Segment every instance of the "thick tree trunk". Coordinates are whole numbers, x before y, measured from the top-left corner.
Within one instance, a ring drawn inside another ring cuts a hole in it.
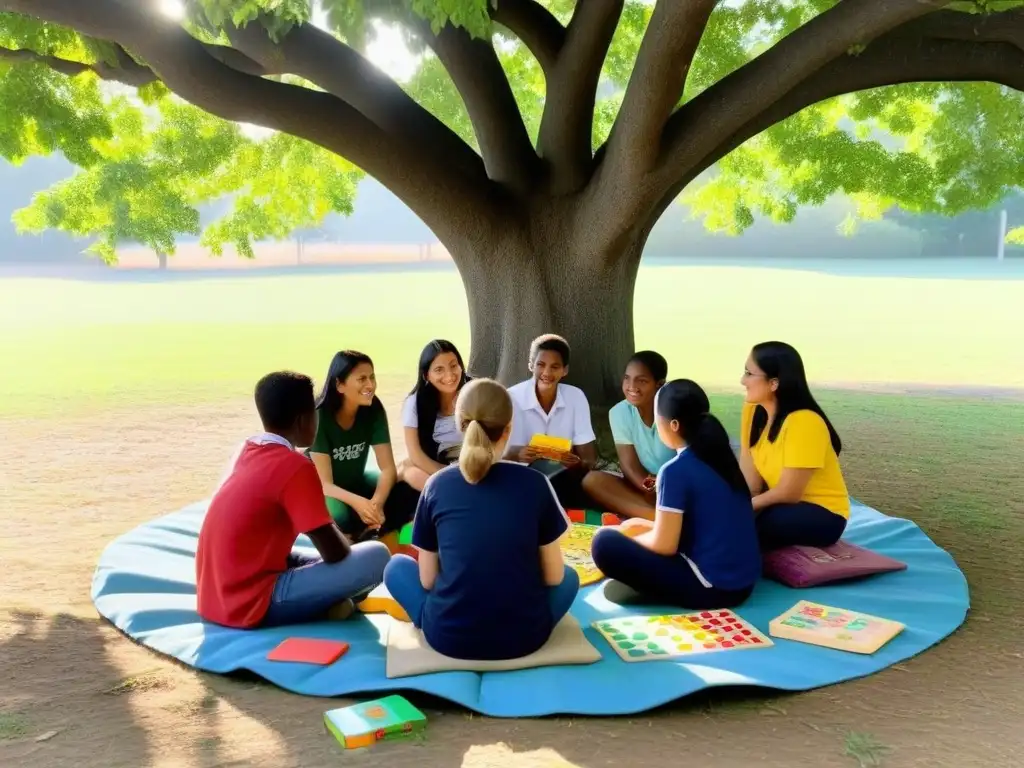
[[[524,235],[512,224],[497,235],[482,242],[448,245],[461,274],[467,296],[471,329],[471,354],[469,368],[473,375],[494,377],[508,386],[529,377],[528,356],[531,340],[544,333],[556,333],[566,338],[572,350],[567,382],[583,388],[598,411],[621,399],[621,378],[625,362],[634,351],[633,297],[637,271],[645,237],[639,234],[620,244],[595,243],[568,227],[550,227],[545,235]]]

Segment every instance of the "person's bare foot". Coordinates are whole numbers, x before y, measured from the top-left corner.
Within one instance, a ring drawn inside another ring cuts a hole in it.
[[[327,620],[342,621],[349,619],[355,611],[355,604],[351,599],[346,598],[333,606],[327,611]]]

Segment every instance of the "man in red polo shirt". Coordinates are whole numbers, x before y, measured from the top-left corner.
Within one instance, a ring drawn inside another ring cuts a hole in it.
[[[390,554],[385,544],[374,541],[351,545],[329,516],[319,476],[312,462],[295,448],[312,444],[318,426],[312,379],[292,372],[275,372],[263,377],[255,386],[255,403],[265,432],[246,440],[230,472],[212,498],[199,535],[196,563],[198,613],[204,620],[231,627],[246,628],[306,622],[332,616],[344,617],[351,614],[354,603],[381,583]],[[307,533],[320,557],[292,552],[298,535]]]

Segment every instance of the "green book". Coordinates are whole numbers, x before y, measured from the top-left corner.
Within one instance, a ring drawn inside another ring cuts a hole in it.
[[[371,746],[379,741],[407,738],[423,730],[426,725],[426,716],[400,695],[392,695],[382,698],[328,711],[324,716],[326,726],[345,749],[355,749]]]

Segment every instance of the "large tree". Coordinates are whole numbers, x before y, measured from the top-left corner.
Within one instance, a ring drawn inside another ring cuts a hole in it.
[[[567,334],[575,350],[573,374],[599,404],[615,399],[622,361],[633,351],[633,292],[642,249],[653,225],[681,191],[710,228],[739,232],[759,214],[790,221],[801,203],[820,203],[837,192],[852,196],[865,216],[878,216],[894,203],[909,211],[950,213],[991,204],[1024,182],[1024,3],[1019,0],[578,0],[188,0],[179,18],[168,0],[0,0],[1,152],[10,159],[59,150],[84,170],[18,215],[22,227],[101,233],[100,253],[110,259],[117,243],[130,238],[172,253],[174,233],[199,233],[216,253],[227,243],[249,252],[253,237],[278,236],[349,208],[359,172],[372,174],[420,216],[451,252],[467,291],[471,329],[471,369],[509,381],[522,377],[528,340],[545,330]],[[422,53],[419,71],[402,84],[386,76],[363,55],[379,20],[406,30],[411,49]],[[196,205],[229,194],[234,208],[202,230]],[[138,99],[98,87],[101,80],[137,89]],[[238,129],[238,123],[270,128],[269,138]]]

